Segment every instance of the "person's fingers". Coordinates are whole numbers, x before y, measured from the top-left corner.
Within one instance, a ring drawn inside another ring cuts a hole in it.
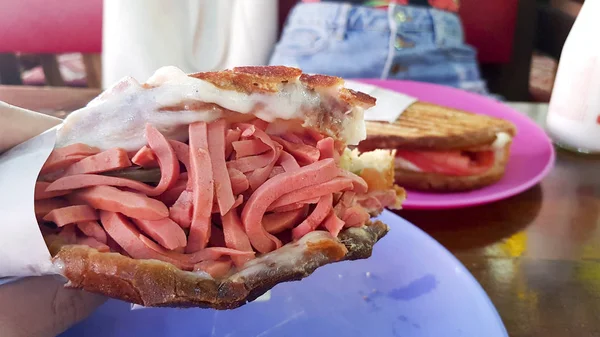
[[[19,281],[0,286],[0,330],[3,336],[11,337],[30,336],[55,336],[86,317],[105,301],[105,297],[79,290],[64,289],[64,279],[54,276],[43,276],[23,279]]]

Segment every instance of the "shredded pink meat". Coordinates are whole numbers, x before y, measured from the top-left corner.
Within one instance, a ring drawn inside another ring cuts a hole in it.
[[[78,174],[97,173],[123,169],[131,166],[132,164],[126,151],[118,148],[113,148],[85,158],[71,165],[64,171],[63,176]]]
[[[39,200],[48,199],[65,195],[70,193],[70,191],[69,190],[63,191],[47,191],[47,189],[51,183],[42,181],[37,181],[35,187],[34,196],[34,200]]]
[[[321,227],[336,237],[344,227],[363,226],[369,218],[369,212],[378,211],[396,201],[394,190],[367,193],[368,187],[363,179],[338,167],[340,151],[334,140],[313,130],[276,136],[267,133],[269,123],[256,119],[245,123],[229,124],[224,119],[209,123],[199,122],[189,125],[189,144],[166,138],[150,124],[146,128],[147,144],[133,155],[119,149],[100,151],[82,144],[55,150],[44,167],[45,178],[63,176],[53,182],[38,181],[35,190],[36,218],[57,223],[60,237],[67,242],[84,244],[102,251],[118,252],[137,259],[154,259],[171,263],[184,270],[203,271],[217,278],[229,275],[259,254],[270,252]],[[142,168],[160,166],[161,180],[154,186],[129,179],[96,174],[133,165]]]
[[[190,170],[190,164],[189,147],[187,144],[174,140],[169,140],[169,143],[173,149],[175,153],[177,158],[184,166],[187,172],[191,171]]]
[[[179,179],[173,187],[167,190],[161,195],[157,196],[157,199],[163,202],[167,206],[172,206],[178,199],[182,193],[186,189],[188,182],[187,176],[186,179]]]
[[[253,125],[245,124],[239,124],[238,127],[243,130],[242,137],[247,138],[254,137],[255,139],[260,141],[270,148],[269,155],[270,153],[270,159],[268,163],[265,167],[257,168],[249,175],[248,179],[251,189],[255,191],[257,189],[267,180],[274,166],[278,159],[282,149],[280,145],[274,142],[269,135],[268,135],[261,129]]]
[[[305,204],[294,210],[283,212],[273,213],[265,215],[262,220],[262,224],[267,232],[271,234],[277,234],[292,228],[297,225],[306,217],[307,209],[308,205]]]
[[[208,147],[211,160],[213,176],[214,176],[214,188],[221,215],[226,214],[233,206],[235,202],[235,198],[233,194],[231,180],[226,166],[225,153],[225,135],[226,125],[225,120],[221,119],[208,125]]]
[[[118,243],[127,253],[130,256],[137,259],[155,259],[171,263],[182,269],[191,270],[193,266],[161,254],[150,247],[142,239],[144,237],[134,225],[123,214],[105,211],[101,211],[100,214],[101,221],[108,235]]]
[[[289,142],[296,144],[304,144],[304,142],[301,137],[293,133],[288,133],[290,134],[286,134],[279,136],[283,139]]]
[[[187,239],[185,233],[181,227],[168,217],[167,217],[159,220],[151,220],[133,219],[134,223],[146,234],[167,249],[172,250],[185,247],[187,244]]]
[[[293,204],[323,196],[329,194],[350,189],[353,187],[352,180],[346,178],[338,177],[318,185],[313,185],[298,189],[286,194],[279,198],[269,206],[268,210],[271,210],[275,208],[288,205]]]
[[[334,145],[334,141],[332,138],[328,137],[317,142],[316,147],[319,150],[320,154],[320,159],[333,158],[337,160],[339,158],[339,154],[335,151]]]
[[[367,213],[365,209],[359,206],[354,206],[345,210],[342,220],[345,222],[347,227],[358,227],[363,225],[370,217],[368,213]]]
[[[42,168],[40,174],[43,175],[64,169],[83,159],[101,152],[98,148],[88,146],[88,145],[77,143],[53,151],[48,158]]]
[[[270,147],[258,139],[252,139],[250,140],[246,140],[236,141],[232,143],[233,148],[235,151],[237,158],[241,158],[261,154],[271,149]]]
[[[341,230],[342,230],[345,225],[345,222],[338,218],[334,211],[331,211],[328,215],[323,222],[323,225],[332,235],[337,236]]]
[[[319,150],[315,147],[310,146],[302,143],[298,144],[287,141],[279,137],[273,136],[273,139],[282,145],[284,149],[295,157],[300,161],[307,163],[313,163],[319,160],[320,154]]]
[[[270,163],[272,155],[269,153],[264,153],[259,155],[245,157],[227,162],[227,167],[230,169],[235,169],[239,171],[244,173],[248,172],[252,172],[258,169],[266,166]]]
[[[292,230],[292,237],[296,240],[313,231],[323,222],[332,209],[332,203],[333,201],[332,194],[327,194],[320,199],[312,213],[299,225]]]
[[[332,158],[327,160],[319,161],[291,172],[287,172],[276,176],[269,180],[254,192],[246,204],[242,211],[242,221],[249,236],[253,246],[259,253],[266,253],[281,247],[281,241],[267,232],[261,224],[261,220],[271,203],[272,203],[280,197],[296,189],[308,186],[321,184],[335,177],[339,171]]]
[[[267,178],[271,178],[277,175],[285,172],[284,168],[281,166],[275,166],[270,173],[269,177]]]
[[[280,156],[279,163],[285,171],[289,172],[297,169],[301,167],[300,166],[296,160],[292,155],[287,152],[283,151]]]
[[[97,221],[81,221],[77,222],[77,226],[83,233],[89,237],[93,238],[102,243],[105,244],[107,243],[107,238],[106,233]]]
[[[61,178],[53,182],[46,188],[46,192],[53,192],[64,191],[69,192],[87,187],[100,186],[110,186],[127,188],[129,189],[138,191],[147,195],[153,194],[154,190],[152,186],[136,181],[124,178],[100,175],[92,174],[81,174],[79,175],[74,175]]]
[[[230,178],[232,189],[234,195],[237,195],[244,192],[245,191],[249,188],[249,184],[248,180],[244,174],[240,171],[229,167],[228,171]]]
[[[131,162],[136,165],[146,168],[151,168],[158,167],[158,162],[156,157],[153,151],[152,151],[147,145],[143,147],[131,158]]]
[[[243,251],[253,251],[253,250],[247,235],[244,230],[243,226],[236,211],[233,210],[222,216],[222,220],[224,240],[227,247]],[[234,257],[232,258],[236,266],[244,266],[242,265],[250,259],[247,257]]]
[[[228,159],[233,151],[233,142],[238,141],[242,133],[240,129],[236,128],[237,129],[229,129],[227,130],[225,139],[226,139],[225,153],[225,157]]]
[[[171,145],[165,137],[156,129],[149,124],[146,124],[146,135],[148,143],[150,147],[156,155],[159,166],[161,170],[161,178],[158,185],[153,190],[149,196],[156,196],[161,194],[174,185],[178,179],[180,171],[179,163]]]
[[[291,204],[278,207],[272,209],[271,211],[274,213],[284,213],[302,208],[307,205],[314,204],[318,203],[319,199],[320,198],[313,198],[300,202]]]
[[[181,253],[167,250],[148,238],[140,234],[139,239],[142,243],[155,252],[172,259],[180,261],[183,263],[192,265],[203,261],[216,260],[224,256],[239,257],[254,257],[255,253],[252,251],[241,251],[224,247],[209,247],[197,252],[189,254],[190,253]]]
[[[171,219],[173,220],[183,228],[189,228],[191,224],[192,219],[193,201],[193,196],[192,191],[188,190],[184,190],[179,196],[179,197],[175,202],[169,209],[169,214]]]
[[[388,190],[384,191],[372,191],[357,198],[357,202],[364,208],[370,212],[378,213],[382,211],[384,207],[395,204],[397,196],[395,190]]]
[[[76,243],[82,245],[86,245],[91,247],[99,251],[100,252],[108,252],[110,251],[110,247],[104,243],[101,242],[92,237],[79,237],[76,239]]]
[[[243,203],[244,197],[243,199],[243,195],[238,195],[238,197],[237,198],[232,206],[232,208],[235,208],[239,206]],[[213,205],[211,213],[219,213],[220,215],[220,208],[218,204],[213,201]]]
[[[61,227],[66,225],[80,222],[98,220],[98,215],[95,209],[89,206],[85,205],[76,205],[62,208],[58,208],[51,211],[45,216],[44,215],[44,220],[54,222],[57,226]]]
[[[191,253],[199,251],[205,248],[210,237],[212,204],[213,202],[214,186],[213,173],[210,153],[208,147],[208,130],[206,122],[198,122],[189,125],[190,143],[190,168],[189,177],[192,181],[193,191],[193,206],[190,230],[186,252]]]
[[[351,172],[343,170],[339,170],[340,177],[341,176],[346,177],[352,180],[353,186],[355,192],[361,194],[367,193],[368,189],[368,186],[364,179]]]
[[[108,186],[95,186],[72,193],[75,199],[87,204],[96,209],[122,213],[133,218],[148,220],[159,220],[168,216],[169,213],[167,207],[159,201],[142,194],[120,190],[114,187]]]
[[[170,144],[162,134],[149,124],[146,127],[146,136],[150,147],[154,152],[157,158],[161,171],[161,178],[159,183],[155,188],[139,182],[123,178],[88,174],[79,174],[67,176],[59,179],[52,183],[46,190],[46,192],[72,190],[87,187],[106,185],[111,186],[127,187],[141,192],[149,196],[157,196],[163,193],[177,182],[180,173],[177,158]],[[78,163],[72,164],[77,165]]]

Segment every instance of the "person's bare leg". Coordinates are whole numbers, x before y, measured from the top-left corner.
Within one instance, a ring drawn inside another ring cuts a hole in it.
[[[105,301],[105,297],[79,290],[64,289],[64,279],[58,276],[43,276],[26,278],[18,281],[0,286],[0,330],[3,337],[18,337],[55,336],[88,316]]]

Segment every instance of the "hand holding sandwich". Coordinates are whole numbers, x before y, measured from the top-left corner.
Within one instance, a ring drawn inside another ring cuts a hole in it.
[[[68,115],[58,132],[54,149],[43,165],[35,185],[34,207],[37,219],[54,264],[69,281],[68,287],[84,289],[145,306],[201,307],[232,309],[253,300],[278,283],[305,278],[317,268],[329,263],[370,257],[374,244],[390,230],[384,223],[370,219],[388,207],[398,207],[404,197],[403,189],[393,185],[393,151],[378,151],[369,155],[351,151],[347,146],[356,144],[365,137],[363,111],[375,105],[375,98],[343,87],[343,79],[328,76],[303,74],[299,69],[284,67],[242,67],[227,71],[187,74],[175,67],[163,67],[144,83],[128,77],[107,90],[83,108]]]
[[[370,257],[373,247],[390,228],[373,218],[387,207],[399,207],[405,192],[393,183],[393,151],[374,151],[369,154],[348,149],[365,137],[363,111],[375,105],[375,98],[343,87],[342,78],[304,74],[298,69],[283,67],[244,67],[218,72],[187,74],[174,67],[161,68],[143,84],[129,77],[111,87],[83,108],[70,114],[55,133],[47,133],[7,154],[5,169],[12,174],[21,167],[31,168],[23,181],[34,189],[30,195],[23,189],[19,200],[33,206],[34,214],[15,218],[13,232],[17,243],[28,235],[37,236],[45,244],[36,261],[41,269],[18,270],[2,276],[60,273],[69,280],[67,288],[78,288],[145,306],[202,307],[230,310],[253,300],[278,283],[305,278],[317,268],[330,263]],[[56,326],[61,329],[68,325],[51,320],[41,327]],[[19,330],[23,320],[18,317],[11,329]],[[70,314],[71,323],[82,317],[78,314]],[[4,249],[5,256],[21,257]],[[29,165],[25,159],[32,157],[38,160]]]
[[[106,297],[82,291],[64,288],[64,279],[54,276],[43,276],[22,279],[15,282],[0,286],[0,329],[6,337],[27,336],[54,336],[64,331],[71,326],[90,315],[95,309],[105,301]]]
[[[3,336],[9,337],[32,336],[55,336],[88,316],[107,299],[103,296],[84,291],[64,288],[64,279],[57,276],[40,276],[27,278],[0,286],[0,330]]]

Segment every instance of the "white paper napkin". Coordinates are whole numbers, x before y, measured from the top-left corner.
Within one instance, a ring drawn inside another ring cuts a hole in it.
[[[30,276],[56,273],[50,262],[50,256],[38,227],[34,212],[33,197],[35,181],[43,164],[53,148],[56,131],[52,130],[42,134],[39,134],[61,123],[60,119],[17,107],[0,101],[0,216],[3,220],[0,226],[0,285],[12,282],[26,276]],[[7,148],[12,150],[2,154]]]
[[[11,105],[4,102],[0,101],[0,154],[16,145],[21,143],[61,123],[60,119]]]
[[[377,102],[375,106],[365,111],[364,119],[368,121],[383,121],[391,123],[395,122],[405,109],[417,101],[417,98],[372,85],[348,80],[345,81],[345,86],[350,89],[368,94],[376,98]]]
[[[0,156],[0,220],[2,218],[0,240],[0,277],[15,276],[33,276],[57,273],[50,260],[50,254],[46,246],[36,220],[34,209],[34,189],[36,180],[41,168],[53,149],[56,137],[56,129],[52,129],[19,145]]]

